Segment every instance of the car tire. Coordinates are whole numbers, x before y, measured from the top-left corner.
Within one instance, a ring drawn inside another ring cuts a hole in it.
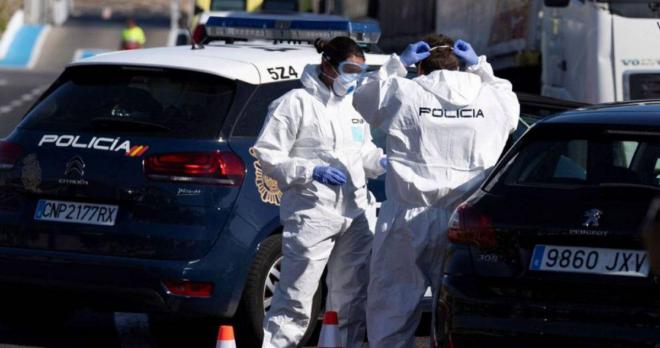
[[[253,347],[260,346],[263,338],[263,322],[265,313],[270,305],[273,293],[279,279],[279,273],[282,257],[281,247],[282,243],[282,237],[279,233],[270,236],[261,242],[249,272],[237,312],[235,321],[238,333],[237,338],[238,347]],[[322,287],[320,286],[314,297],[310,324],[299,346],[304,346],[310,339],[316,330],[318,319],[322,306]]]

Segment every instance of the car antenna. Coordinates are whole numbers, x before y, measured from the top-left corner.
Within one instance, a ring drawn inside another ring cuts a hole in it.
[[[190,50],[203,49],[205,48],[203,44],[201,43],[196,43],[195,40],[194,36],[189,27],[186,26],[186,29],[191,39],[192,45]]]

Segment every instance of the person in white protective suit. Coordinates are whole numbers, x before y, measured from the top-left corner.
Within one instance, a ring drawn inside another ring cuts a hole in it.
[[[348,37],[338,37],[328,42],[317,40],[315,45],[322,56],[322,65],[308,65],[300,78],[304,88],[292,90],[271,104],[268,117],[254,148],[265,174],[276,179],[283,192],[279,217],[283,225],[283,258],[279,283],[273,297],[271,307],[265,318],[263,347],[296,347],[310,324],[313,298],[327,264],[327,292],[326,310],[338,311],[342,347],[362,347],[366,333],[365,312],[369,261],[373,232],[365,215],[368,205],[367,177],[376,177],[385,173],[386,160],[382,151],[372,143],[370,127],[352,106],[352,93],[366,70],[364,54],[359,46]]]
[[[518,125],[519,103],[508,81],[495,77],[485,56],[478,57],[468,43],[451,39],[443,35],[433,35],[424,42],[413,43],[399,56],[393,55],[381,69],[372,75],[358,88],[354,97],[354,106],[370,124],[386,133],[388,168],[386,182],[387,200],[380,209],[372,252],[367,310],[368,336],[371,348],[415,347],[414,335],[421,318],[420,303],[429,285],[436,291],[441,283],[447,239],[448,220],[456,206],[474,192],[497,161],[509,136]],[[406,79],[406,67],[418,63],[418,78]],[[466,66],[465,71],[459,71],[460,62]]]

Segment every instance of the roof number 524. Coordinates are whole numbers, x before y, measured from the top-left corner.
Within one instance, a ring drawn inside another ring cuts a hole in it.
[[[299,76],[297,72],[292,65],[287,68],[288,67],[276,67],[268,68],[267,70],[270,75],[271,79],[274,80],[291,79],[292,77],[299,78]]]

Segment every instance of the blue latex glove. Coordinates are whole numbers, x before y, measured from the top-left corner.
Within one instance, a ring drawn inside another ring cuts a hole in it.
[[[478,57],[476,53],[472,47],[469,43],[459,39],[455,43],[453,49],[454,54],[469,67],[478,63]]]
[[[337,186],[345,184],[347,182],[347,178],[345,174],[340,170],[330,166],[316,166],[313,171],[313,179],[327,185]]]
[[[382,168],[386,169],[387,171],[388,167],[388,161],[386,156],[380,158],[379,162]]]
[[[409,44],[405,50],[400,54],[400,59],[404,66],[409,66],[427,58],[430,56],[430,46],[425,41],[420,41],[415,43]]]

